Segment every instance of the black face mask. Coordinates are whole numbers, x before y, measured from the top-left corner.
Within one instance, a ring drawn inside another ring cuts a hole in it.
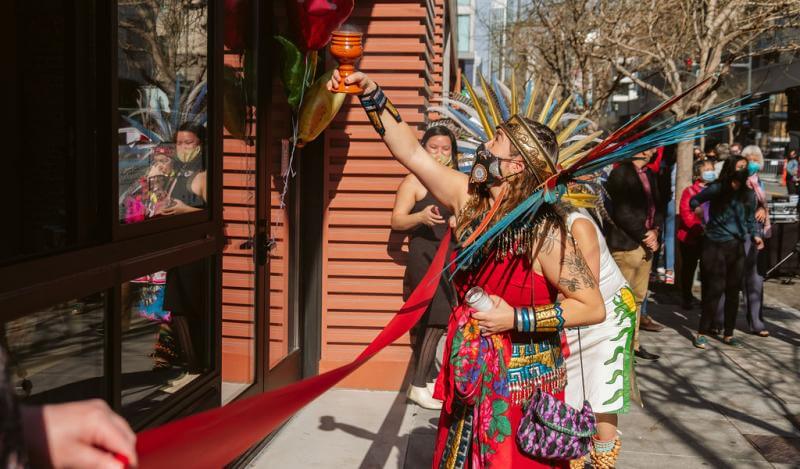
[[[749,176],[747,168],[742,168],[744,169],[736,170],[734,173],[733,179],[739,182],[742,187],[746,183]]]
[[[502,182],[504,178],[501,173],[500,166],[500,159],[485,147],[483,143],[476,148],[475,159],[470,176],[470,182],[482,185],[489,187]]]

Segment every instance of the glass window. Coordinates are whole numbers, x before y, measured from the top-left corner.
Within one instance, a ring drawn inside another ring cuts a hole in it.
[[[458,0],[458,5],[470,5],[472,0]]]
[[[203,0],[186,1],[180,0],[120,1],[118,8],[118,93],[120,119],[118,131],[119,181],[119,218],[122,223],[135,223],[156,217],[176,215],[200,210],[206,205],[207,161],[206,123],[207,119],[207,2]]]
[[[121,289],[122,313],[122,414],[133,422],[147,415],[147,411],[157,404],[167,399],[210,368],[210,321],[208,297],[208,264],[206,260],[200,261],[146,275],[123,284]]]
[[[106,308],[106,294],[98,293],[84,298],[67,301],[12,321],[2,324],[2,342],[8,351],[10,375],[18,395],[29,403],[53,403],[103,396],[104,384],[104,320]]]
[[[458,23],[457,39],[459,52],[469,52],[471,49],[471,24],[469,15],[458,15],[457,19]]]
[[[0,17],[0,25],[5,33],[4,52],[0,59],[5,81],[4,110],[8,117],[0,129],[3,143],[4,181],[0,188],[0,197],[3,201],[3,228],[0,232],[0,264],[101,242],[102,226],[98,202],[102,187],[97,171],[95,77],[95,2],[90,0],[78,2],[51,1],[46,8],[37,2],[13,0],[3,4],[7,13]]]

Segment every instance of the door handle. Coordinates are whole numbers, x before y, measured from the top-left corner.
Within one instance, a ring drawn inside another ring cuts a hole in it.
[[[276,247],[277,243],[276,239],[265,232],[257,234],[256,245],[256,255],[258,264],[263,266],[269,262],[269,256],[273,249]]]

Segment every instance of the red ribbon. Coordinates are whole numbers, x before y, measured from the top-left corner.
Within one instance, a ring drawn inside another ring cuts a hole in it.
[[[218,408],[193,415],[138,434],[137,449],[141,468],[183,467],[191,461],[190,466],[200,468],[217,468],[225,466],[276,429],[296,412],[339,382],[384,348],[410,330],[419,320],[427,309],[436,291],[442,271],[451,235],[449,230],[440,245],[430,267],[422,280],[399,311],[377,336],[354,361],[325,373]]]

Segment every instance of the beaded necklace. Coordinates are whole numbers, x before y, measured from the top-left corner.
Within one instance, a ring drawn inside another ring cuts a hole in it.
[[[543,236],[542,228],[550,223],[559,221],[559,217],[551,210],[540,210],[531,218],[516,221],[500,234],[485,244],[476,255],[471,258],[467,264],[466,269],[470,270],[479,267],[492,253],[498,261],[511,257],[524,256],[532,258],[537,241]],[[483,212],[480,216],[472,220],[469,225],[461,234],[459,238],[459,244],[463,243],[481,223],[487,212]]]

